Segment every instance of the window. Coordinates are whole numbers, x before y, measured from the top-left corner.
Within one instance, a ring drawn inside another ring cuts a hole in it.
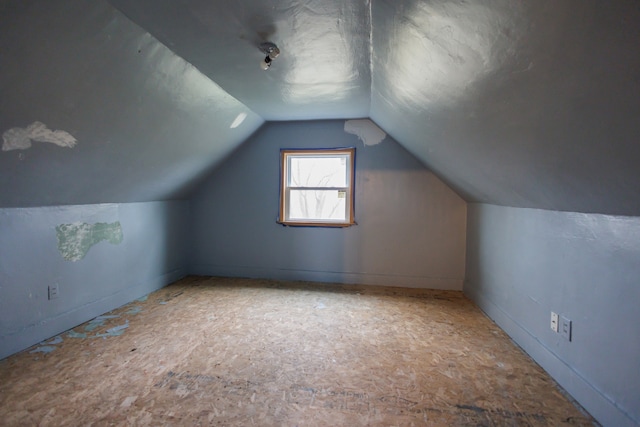
[[[281,150],[281,182],[279,222],[286,225],[307,226],[342,227],[354,225],[354,184],[355,148],[345,148],[341,149],[303,150]]]

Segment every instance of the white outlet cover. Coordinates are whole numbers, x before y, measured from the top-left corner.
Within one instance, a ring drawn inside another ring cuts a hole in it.
[[[551,316],[550,325],[551,330],[557,333],[559,330],[559,317],[557,313],[551,312]]]

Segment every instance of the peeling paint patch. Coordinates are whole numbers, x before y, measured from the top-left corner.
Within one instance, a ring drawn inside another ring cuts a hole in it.
[[[56,337],[51,340],[51,341],[45,343],[48,345],[55,345],[59,344],[63,342],[63,338],[60,336],[56,336]]]
[[[95,337],[101,337],[103,338],[115,336],[119,336],[123,334],[125,329],[129,327],[129,325],[128,320],[122,325],[116,326],[107,330],[105,333],[101,334],[96,334]]]
[[[2,151],[17,150],[15,149],[24,150],[30,148],[33,141],[42,142],[47,142],[52,143],[61,147],[72,148],[77,144],[77,140],[72,135],[65,131],[59,130],[51,130],[43,123],[36,121],[25,128],[11,128],[3,133],[3,142]]]
[[[89,322],[89,324],[84,327],[85,331],[92,331],[99,327],[103,326],[106,320],[114,318],[118,318],[121,316],[115,315],[105,315],[103,316],[99,316],[93,319]]]
[[[70,331],[67,333],[67,337],[72,338],[77,338],[84,339],[88,336],[87,335],[86,333],[79,333],[74,331]]]
[[[368,119],[361,119],[357,120],[346,120],[344,127],[344,131],[348,133],[356,135],[362,141],[365,146],[371,146],[379,144],[385,139],[386,133],[370,120]]]
[[[63,224],[56,226],[56,230],[58,243],[58,248],[64,259],[74,262],[83,259],[92,246],[104,240],[108,241],[112,244],[118,244],[122,242],[123,238],[122,228],[119,221],[112,223],[97,223],[93,224],[81,223]]]
[[[134,306],[125,313],[126,314],[134,315],[139,313],[142,312],[142,308],[139,306]]]
[[[53,346],[40,346],[35,349],[29,352],[30,353],[43,353],[47,354],[52,352],[57,348]]]
[[[37,347],[28,353],[41,353],[48,354],[52,352],[56,349],[55,345],[63,343],[63,337],[59,335],[47,341],[42,341]]]
[[[102,322],[93,322],[93,321],[84,327],[85,331],[91,332],[92,331],[99,327],[104,325],[104,321]]]

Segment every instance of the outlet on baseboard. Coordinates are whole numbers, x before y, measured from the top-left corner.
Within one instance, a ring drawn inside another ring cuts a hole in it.
[[[559,317],[557,313],[551,312],[551,314],[550,327],[552,331],[557,333],[559,330]]]
[[[48,299],[50,300],[58,298],[59,294],[59,285],[56,283],[52,285],[49,285],[48,290]]]

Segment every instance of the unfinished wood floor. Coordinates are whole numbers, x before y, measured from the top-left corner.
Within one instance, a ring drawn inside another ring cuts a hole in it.
[[[190,277],[0,362],[0,425],[154,425],[301,426],[509,426],[592,425],[592,420],[569,402],[552,379],[508,339],[506,335],[459,292],[408,290],[404,289],[338,286],[255,280]]]

